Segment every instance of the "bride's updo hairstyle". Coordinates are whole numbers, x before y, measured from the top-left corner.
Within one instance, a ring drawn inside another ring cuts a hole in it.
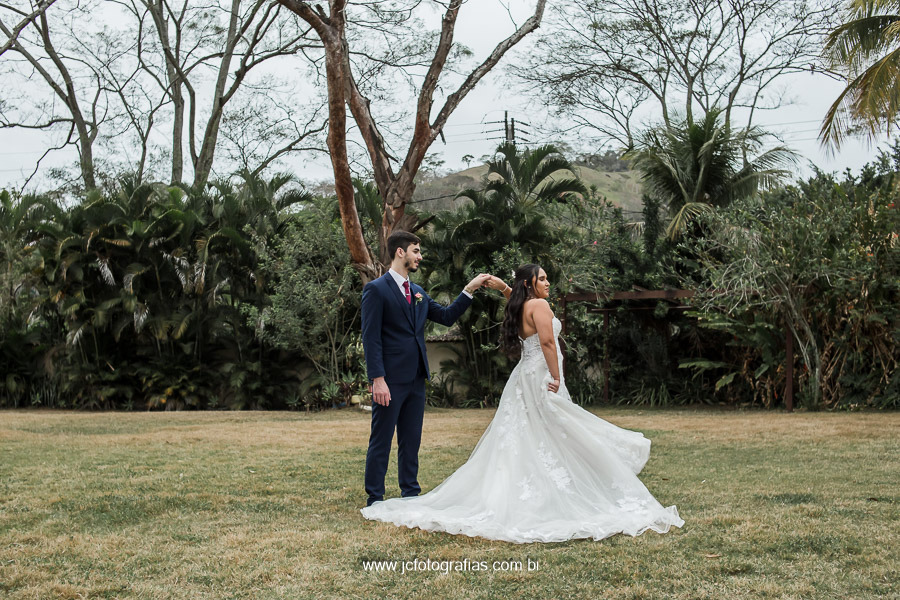
[[[519,336],[519,326],[521,322],[524,304],[527,299],[535,297],[533,286],[539,274],[540,266],[535,264],[527,264],[519,267],[514,274],[514,280],[511,286],[512,290],[505,308],[504,320],[501,326],[500,349],[511,358],[516,359],[521,355],[521,344]]]

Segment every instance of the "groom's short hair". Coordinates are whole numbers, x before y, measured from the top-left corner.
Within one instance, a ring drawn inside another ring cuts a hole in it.
[[[397,248],[402,248],[405,252],[411,244],[420,244],[421,242],[417,236],[409,232],[403,231],[396,231],[389,236],[387,240],[387,249],[391,260],[393,260],[396,255]]]

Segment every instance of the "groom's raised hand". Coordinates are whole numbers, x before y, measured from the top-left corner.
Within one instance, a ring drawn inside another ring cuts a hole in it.
[[[388,406],[391,398],[390,395],[390,391],[385,381],[384,377],[378,377],[373,380],[373,385],[369,388],[373,395],[373,402],[383,406]]]
[[[465,288],[470,294],[476,290],[480,288],[491,278],[490,274],[481,273],[470,281],[465,287]]]

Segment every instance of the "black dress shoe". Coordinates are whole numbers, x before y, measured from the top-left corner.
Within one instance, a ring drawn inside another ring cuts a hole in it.
[[[369,498],[366,505],[367,507],[372,505],[374,502],[383,501],[383,498]]]

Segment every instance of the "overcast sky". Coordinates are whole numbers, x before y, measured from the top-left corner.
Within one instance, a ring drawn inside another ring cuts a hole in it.
[[[804,157],[799,174],[810,174],[808,164],[813,163],[827,171],[841,171],[846,168],[857,169],[873,158],[877,149],[857,141],[850,141],[835,156],[829,156],[821,149],[817,136],[822,117],[842,88],[841,84],[821,74],[802,74],[785,80],[796,103],[767,113],[757,119],[756,124],[784,135],[788,145]],[[503,127],[489,122],[503,120],[504,109],[519,121],[540,123],[545,117],[536,106],[529,106],[526,99],[518,97],[503,84],[502,75],[496,73],[488,76],[460,105],[451,117],[445,130],[446,144],[437,139],[431,150],[446,161],[445,168],[456,169],[464,168],[462,157],[468,154],[476,158],[491,153],[498,143],[496,130]],[[479,0],[465,4],[459,16],[455,39],[470,47],[480,63],[497,43],[514,30],[509,15],[501,0]],[[49,137],[38,132],[0,130],[0,187],[19,187],[34,168],[35,162],[47,146]],[[303,179],[310,181],[326,179],[331,175],[330,164],[325,156],[311,159],[307,156],[293,158],[285,164]],[[73,164],[77,157],[74,147],[54,153],[42,162],[42,173],[51,167]],[[534,7],[531,0],[512,0],[512,14],[520,25]],[[508,54],[501,65],[515,58],[516,52],[527,52],[526,44]],[[405,156],[405,145],[394,149]],[[410,94],[408,101],[411,107],[415,98]],[[435,113],[440,106],[440,99],[435,102]],[[43,179],[39,177],[34,182],[40,186]]]

